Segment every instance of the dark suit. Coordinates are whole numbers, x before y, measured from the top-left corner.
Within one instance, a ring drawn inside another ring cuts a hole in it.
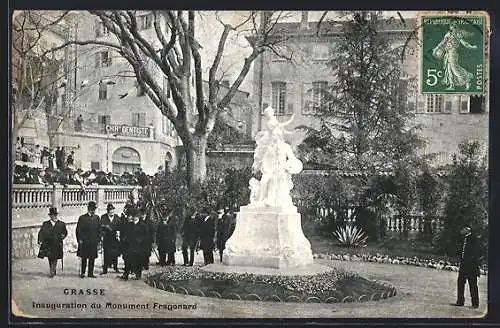
[[[79,243],[77,252],[77,256],[82,258],[81,270],[80,274],[84,276],[88,262],[88,275],[89,277],[93,276],[94,262],[98,255],[98,246],[100,241],[101,225],[99,216],[86,214],[79,217],[76,229],[76,237]]]
[[[160,260],[159,258],[160,265],[175,265],[176,238],[177,234],[176,218],[173,216],[165,220],[161,220],[158,224],[156,235],[156,242],[158,249]],[[165,258],[168,253],[168,259],[165,263]]]
[[[117,260],[120,255],[120,241],[118,240],[116,231],[119,230],[120,221],[120,217],[114,213],[111,219],[107,213],[101,216],[101,226],[103,238],[103,253],[104,257],[103,264],[103,273],[107,272],[107,267],[113,266],[117,271]]]
[[[211,214],[213,215],[206,216],[202,219],[201,223],[200,232],[200,247],[203,251],[204,261],[205,265],[209,264],[214,263],[213,252],[215,245],[214,243],[216,223],[217,215]]]
[[[125,261],[125,269],[124,276],[127,278],[130,272],[135,273],[137,278],[141,277],[142,269],[144,262],[144,255],[147,245],[149,237],[148,234],[149,233],[147,224],[140,220],[136,223],[132,222],[127,222],[124,226],[122,233],[124,246],[123,256]]]
[[[150,269],[149,268],[149,263],[152,251],[155,235],[155,229],[154,224],[151,219],[150,219],[146,217],[142,222],[143,222],[146,228],[147,233],[146,234],[146,239],[144,249],[143,268],[146,270]]]
[[[217,248],[219,249],[220,259],[221,263],[222,262],[223,252],[224,251],[226,242],[229,238],[232,232],[231,229],[231,222],[232,218],[230,214],[227,213],[222,216],[222,218],[217,220],[216,233]]]
[[[57,260],[63,258],[63,240],[68,235],[65,223],[59,220],[55,222],[48,220],[43,222],[42,226],[38,234],[38,242],[41,246],[38,254],[38,258],[42,258],[47,257],[49,262],[50,274],[52,276],[56,275]]]
[[[470,235],[465,237],[463,242],[461,256],[458,279],[457,282],[457,304],[463,305],[465,303],[464,290],[466,281],[468,281],[472,303],[472,306],[479,306],[479,297],[478,292],[477,279],[480,275],[480,258],[479,251],[480,253],[478,238],[473,234]]]
[[[188,265],[188,264],[192,266],[194,262],[194,258],[195,250],[199,235],[198,228],[197,216],[190,216],[186,217],[184,222],[183,229],[183,236],[182,251],[183,255],[184,265]],[[188,248],[189,250],[189,258],[188,255]]]

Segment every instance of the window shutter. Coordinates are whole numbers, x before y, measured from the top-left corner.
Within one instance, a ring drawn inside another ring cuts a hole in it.
[[[312,83],[303,83],[303,98],[302,113],[305,115],[312,114],[313,112],[313,107],[312,96],[313,92],[312,88]]]
[[[294,97],[297,93],[295,89],[296,87],[296,83],[287,82],[286,87],[286,99],[285,110],[285,114],[290,115],[294,113]]]
[[[422,97],[417,97],[416,102],[416,112],[419,113],[424,113],[425,111],[425,105],[424,98]]]
[[[468,113],[470,112],[469,97],[467,96],[460,96],[459,99],[459,103],[460,113]]]
[[[146,125],[146,113],[140,113],[139,116],[139,126],[141,127],[145,127]]]
[[[407,111],[411,113],[414,113],[415,111],[415,102],[413,101],[408,101],[407,104]]]

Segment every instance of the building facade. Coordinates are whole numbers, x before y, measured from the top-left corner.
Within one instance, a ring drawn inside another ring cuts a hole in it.
[[[294,113],[295,117],[289,128],[293,128],[302,125],[317,126],[319,122],[314,110],[316,104],[321,101],[321,92],[336,79],[327,64],[335,50],[335,43],[343,34],[342,29],[344,24],[340,22],[327,22],[320,25],[319,31],[317,31],[317,22],[308,22],[308,12],[303,12],[301,22],[279,23],[274,26],[274,37],[285,41],[280,42],[281,57],[270,51],[264,52],[254,64],[253,101],[256,107],[263,109],[254,113],[252,121],[253,126],[252,135],[259,131],[262,125],[262,110],[270,105],[275,109],[279,119],[283,121],[287,120]],[[408,87],[405,93],[407,109],[414,113],[414,123],[423,125],[422,133],[427,142],[424,153],[435,153],[437,157],[436,164],[445,164],[451,161],[451,154],[458,152],[458,144],[464,140],[479,140],[487,145],[488,135],[488,111],[489,105],[487,97],[451,95],[422,95]],[[395,48],[406,44],[405,54],[401,63],[404,74],[408,79],[417,78],[419,69],[418,42],[412,32],[416,30],[416,19],[406,19],[404,24],[398,20],[380,21],[380,33],[385,33],[393,42]],[[301,142],[305,134],[297,131],[290,141],[295,147]],[[285,59],[289,54],[293,60]]]

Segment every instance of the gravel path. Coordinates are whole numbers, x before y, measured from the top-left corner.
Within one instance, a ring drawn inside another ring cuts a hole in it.
[[[484,275],[479,279],[480,309],[450,306],[455,300],[457,273],[412,266],[328,260],[316,260],[320,264],[337,267],[356,272],[366,278],[386,282],[396,287],[398,292],[396,296],[375,302],[357,303],[328,304],[280,303],[222,300],[170,293],[150,287],[142,281],[121,281],[115,272],[99,276],[100,268],[96,268],[98,279],[79,279],[78,274],[78,259],[73,253],[65,257],[65,271],[60,273],[60,263],[58,267],[58,275],[52,279],[47,277],[48,265],[46,260],[36,259],[14,260],[12,264],[12,307],[19,315],[42,318],[240,318],[477,318],[486,314],[487,294],[487,279]],[[87,308],[73,308],[57,309],[37,308],[37,303],[73,303],[87,304]],[[104,295],[65,295],[64,290],[71,289],[104,289]],[[140,304],[148,309],[115,309],[116,303]],[[471,304],[467,286],[466,285],[466,305]],[[101,308],[92,308],[92,303],[100,304]],[[185,307],[174,309],[171,305],[180,305]],[[181,257],[177,257],[177,263],[182,263]],[[201,255],[194,265],[199,264]]]

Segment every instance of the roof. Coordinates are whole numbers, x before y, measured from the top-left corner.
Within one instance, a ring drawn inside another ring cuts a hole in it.
[[[274,36],[317,36],[319,37],[334,36],[342,34],[344,26],[351,21],[329,21],[325,20],[318,26],[318,21],[308,22],[307,26],[303,27],[301,22],[296,22],[278,23],[273,27],[272,34]],[[404,19],[404,21],[392,18],[390,19],[382,19],[378,20],[379,31],[389,33],[411,32],[416,30],[416,19]],[[248,40],[252,40],[255,37],[251,36]]]

